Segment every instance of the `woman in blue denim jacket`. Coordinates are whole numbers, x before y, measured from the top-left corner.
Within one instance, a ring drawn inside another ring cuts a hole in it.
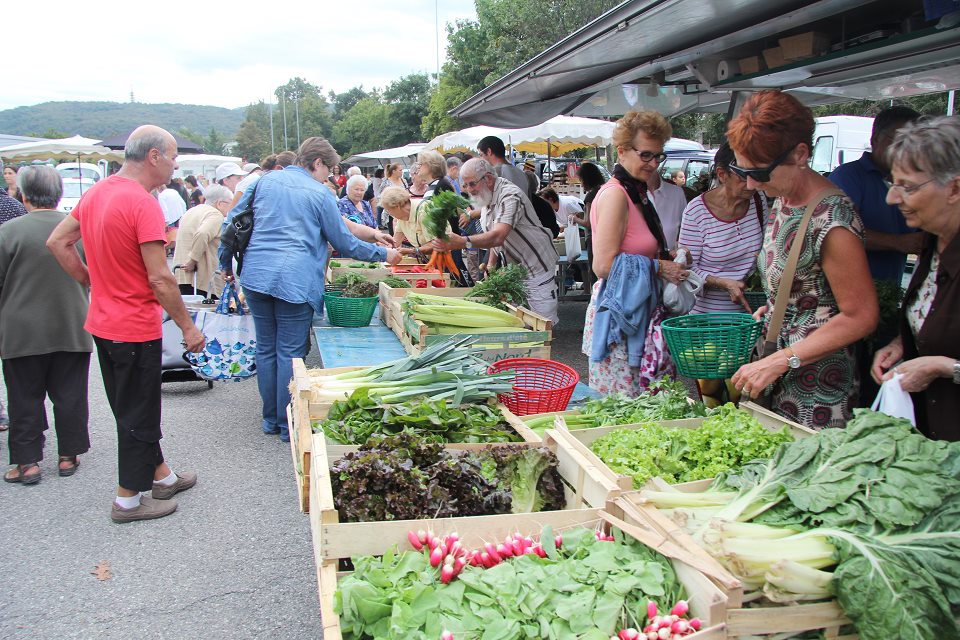
[[[334,196],[324,183],[339,159],[333,147],[322,137],[310,137],[299,148],[296,163],[280,171],[269,172],[258,180],[254,197],[254,230],[243,260],[242,287],[255,324],[257,341],[257,378],[263,405],[263,431],[268,434],[279,434],[283,442],[289,439],[286,411],[290,398],[288,387],[292,374],[292,358],[303,358],[308,352],[312,314],[320,312],[324,287],[324,271],[328,256],[328,242],[343,256],[369,261],[400,262],[401,255],[396,251],[372,243],[394,244],[392,237],[377,230],[348,222],[340,216]],[[242,198],[233,211],[242,211],[248,198]]]

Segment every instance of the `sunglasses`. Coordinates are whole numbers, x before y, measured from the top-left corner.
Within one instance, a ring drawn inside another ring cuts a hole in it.
[[[752,178],[756,182],[766,183],[770,181],[772,171],[784,161],[789,155],[794,150],[795,146],[789,148],[776,158],[772,164],[765,168],[746,169],[739,167],[732,163],[728,166],[729,170],[742,179]]]
[[[637,153],[638,156],[642,162],[647,163],[655,160],[658,165],[664,161],[667,157],[667,153],[654,153],[647,151],[640,151],[632,147],[630,149]]]

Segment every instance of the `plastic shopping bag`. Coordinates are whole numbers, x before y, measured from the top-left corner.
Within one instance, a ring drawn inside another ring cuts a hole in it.
[[[662,296],[662,303],[671,315],[684,315],[690,312],[696,303],[697,297],[703,290],[706,281],[694,271],[689,271],[687,279],[678,284],[668,283],[664,286]],[[675,261],[685,265],[687,255],[686,250],[680,248]]]
[[[253,318],[244,312],[233,284],[226,284],[220,302],[215,311],[201,311],[197,313],[196,324],[207,340],[204,349],[199,353],[186,352],[183,356],[197,375],[206,380],[226,382],[231,381],[242,381],[256,375],[256,338]],[[229,312],[230,299],[236,300],[238,310],[234,313]]]
[[[581,241],[579,231],[579,225],[575,223],[570,223],[566,228],[564,235],[567,261],[570,265],[580,259],[582,251]]]
[[[916,426],[913,402],[910,394],[902,389],[900,382],[901,374],[895,372],[892,377],[882,383],[878,394],[871,408],[892,417],[907,419],[912,425]]]

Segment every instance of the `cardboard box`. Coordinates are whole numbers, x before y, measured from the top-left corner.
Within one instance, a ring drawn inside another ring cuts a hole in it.
[[[785,60],[781,48],[778,46],[773,48],[765,49],[762,52],[765,64],[768,69],[772,69],[785,65]]]
[[[828,35],[818,32],[811,31],[779,39],[780,47],[784,61],[788,62],[823,55],[830,51],[830,39]]]
[[[741,75],[750,75],[760,72],[762,64],[760,56],[751,56],[739,59],[738,64]]]

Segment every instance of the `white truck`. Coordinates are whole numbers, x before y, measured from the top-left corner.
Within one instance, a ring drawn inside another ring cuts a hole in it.
[[[814,145],[811,161],[811,167],[818,172],[827,174],[841,164],[859,159],[864,151],[869,151],[871,147],[870,142],[873,118],[856,116],[837,115],[817,117],[814,135]]]

